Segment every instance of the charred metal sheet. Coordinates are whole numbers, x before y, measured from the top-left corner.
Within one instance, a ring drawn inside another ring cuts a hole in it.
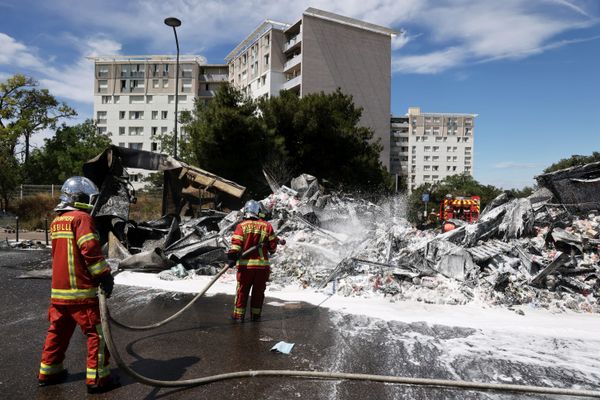
[[[535,178],[540,185],[549,189],[560,203],[564,204],[583,211],[600,208],[600,162],[595,162],[584,165],[565,169],[537,176]]]
[[[535,286],[541,286],[544,282],[545,278],[549,275],[553,273],[560,267],[570,260],[570,256],[562,252],[558,252],[556,256],[552,262],[544,268],[531,280],[531,284]]]
[[[183,259],[186,255],[191,254],[203,248],[209,248],[209,250],[220,247],[224,249],[225,247],[220,236],[216,234],[205,238],[194,241],[191,239],[191,235],[181,240],[186,240],[185,244],[181,241],[177,242],[165,251],[169,258]]]
[[[561,228],[553,228],[550,233],[551,239],[557,249],[564,252],[576,251],[580,254],[584,253],[583,252],[582,238],[568,232]]]
[[[478,262],[484,261],[489,259],[499,254],[511,252],[514,249],[515,245],[511,243],[507,243],[496,239],[492,239],[481,245],[473,247],[466,249],[473,257],[473,261]]]
[[[217,191],[240,199],[245,191],[245,187],[201,169],[176,160],[167,155],[115,146],[110,146],[102,153],[84,164],[83,169],[84,175],[92,180],[101,190],[98,205],[94,211],[94,216],[111,215],[127,220],[130,200],[128,176],[123,168],[138,168],[153,171],[164,171],[163,202],[163,214],[173,213],[178,215],[181,210],[182,190],[193,188],[201,190],[188,190],[189,194],[198,196],[202,190]]]

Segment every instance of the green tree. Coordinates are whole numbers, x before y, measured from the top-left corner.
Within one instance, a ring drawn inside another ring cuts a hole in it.
[[[266,151],[277,151],[280,146],[273,134],[264,128],[258,114],[257,104],[229,85],[224,85],[208,104],[198,101],[192,114],[184,121],[187,140],[181,140],[181,156],[192,164],[239,183],[247,187],[247,194],[251,196],[260,196],[268,193],[268,188],[262,174],[262,165]]]
[[[33,78],[18,74],[8,78],[6,82],[0,82],[0,127],[3,131],[3,136],[10,141],[10,149],[14,155],[19,138],[23,138],[24,163],[28,164],[30,152],[30,138],[37,132],[47,129],[55,129],[58,122],[62,119],[75,116],[76,112],[64,102],[60,102],[46,89],[38,89],[38,82]]]
[[[546,168],[543,172],[548,173],[567,168],[584,165],[589,163],[596,162],[600,161],[600,152],[595,151],[589,156],[577,155],[573,155],[569,158],[565,159],[562,159]]]
[[[279,96],[264,100],[260,104],[261,115],[267,129],[278,138],[283,138],[284,152],[275,154],[281,158],[270,157],[269,161],[279,165],[286,165],[295,175],[305,172],[336,183],[344,190],[355,190],[374,191],[389,190],[391,186],[391,178],[379,160],[379,155],[382,149],[380,142],[373,140],[374,133],[371,129],[359,126],[362,109],[355,106],[351,96],[343,94],[339,89],[332,94],[319,93],[307,95],[301,98],[288,91],[282,91]]]
[[[38,184],[52,184],[62,182],[72,175],[81,175],[83,163],[96,156],[112,143],[107,135],[98,134],[95,125],[92,120],[86,120],[84,123],[72,126],[61,125],[53,137],[46,139],[44,147],[33,150],[28,164],[23,168],[31,183]]]

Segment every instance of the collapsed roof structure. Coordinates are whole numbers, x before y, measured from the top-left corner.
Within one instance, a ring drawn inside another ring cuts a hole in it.
[[[262,201],[279,236],[284,237],[289,244],[276,253],[270,284],[292,284],[329,290],[348,296],[366,296],[381,295],[394,300],[410,299],[434,303],[461,304],[476,300],[512,307],[525,304],[554,309],[600,312],[600,193],[598,189],[600,162],[536,177],[542,188],[526,198],[511,198],[506,194],[500,195],[487,206],[476,223],[466,224],[444,234],[436,230],[418,230],[404,218],[406,200],[399,196],[376,204],[341,193],[327,193],[316,177],[304,174],[292,180],[289,186],[281,186],[268,179],[273,193]],[[186,279],[201,274],[214,274],[225,259],[224,253],[234,226],[241,218],[241,212],[201,209],[195,213],[182,214],[186,196],[207,188],[220,195],[240,197],[245,189],[237,184],[165,156],[112,147],[85,165],[85,174],[101,186],[102,192],[94,213],[109,222],[107,231],[112,232],[108,253],[115,267],[128,270],[159,273],[163,279]],[[121,206],[130,200],[126,186],[126,167],[154,169],[165,172],[165,190],[162,219],[137,223],[128,220]]]

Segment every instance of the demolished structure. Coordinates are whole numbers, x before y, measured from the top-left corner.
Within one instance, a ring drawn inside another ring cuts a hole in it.
[[[527,198],[511,198],[504,193],[489,204],[476,223],[464,225],[444,234],[432,230],[420,231],[403,218],[405,202],[401,196],[376,204],[339,193],[327,193],[315,177],[304,174],[292,180],[289,186],[280,186],[268,178],[273,193],[261,201],[276,232],[289,244],[279,249],[273,259],[270,285],[298,285],[348,296],[383,296],[395,301],[407,299],[440,304],[463,304],[474,301],[511,307],[525,305],[563,311],[600,312],[600,212],[600,191],[597,187],[600,177],[600,162],[536,177],[541,188]],[[158,272],[163,279],[184,279],[203,274],[213,275],[222,267],[231,233],[242,216],[240,211],[226,212],[199,208],[194,212],[186,213],[182,205],[190,202],[177,196],[177,187],[186,193],[212,188],[239,197],[244,188],[234,183],[168,158],[146,158],[126,153],[115,158],[114,148],[112,154],[104,154],[85,166],[86,176],[91,178],[97,170],[109,171],[103,178],[100,202],[94,211],[109,221],[108,255],[114,266],[124,270]],[[165,189],[171,193],[164,196],[164,217],[159,220],[138,223],[127,220],[121,206],[129,195],[123,184],[123,168],[113,165],[118,157],[122,167],[150,165],[165,171]],[[108,168],[100,166],[113,158]]]

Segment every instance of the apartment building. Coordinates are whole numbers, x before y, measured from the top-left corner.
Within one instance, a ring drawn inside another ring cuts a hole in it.
[[[155,151],[159,151],[158,134],[173,134],[175,113],[175,73],[176,61],[174,56],[116,56],[91,58],[95,63],[94,114],[99,133],[108,134],[115,145],[136,149]],[[214,96],[219,86],[228,81],[228,67],[224,64],[207,64],[204,58],[199,56],[181,56],[179,67],[178,112],[193,109],[195,97],[200,101],[207,101]],[[136,187],[143,186],[139,181],[148,171],[131,170],[131,179]],[[178,133],[181,137],[181,126]]]
[[[391,145],[390,172],[396,176],[397,188],[406,185],[409,193],[417,187],[424,183],[435,183],[451,175],[473,172],[474,124],[477,114],[435,113],[424,113],[417,107],[411,107],[405,117],[392,117],[390,123],[390,139]]]
[[[266,20],[227,55],[225,59],[229,68],[229,82],[254,98],[277,95],[280,90],[291,90],[301,96],[321,92],[332,92],[339,88],[346,94],[352,95],[355,104],[363,109],[361,124],[373,129],[383,145],[380,161],[389,168],[390,154],[390,127],[391,37],[398,33],[387,28],[309,7],[295,23],[289,24]]]

